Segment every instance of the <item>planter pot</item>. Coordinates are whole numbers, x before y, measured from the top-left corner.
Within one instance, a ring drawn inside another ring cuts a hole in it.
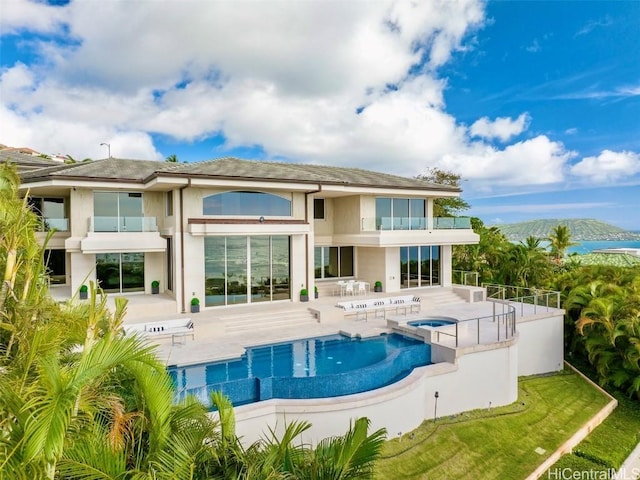
[[[308,302],[309,300],[309,296],[307,295],[300,295],[300,301],[303,302]]]
[[[155,294],[159,294],[159,287],[152,287],[152,292],[150,293]]]
[[[374,286],[374,292],[382,292],[382,286]]]
[[[199,313],[200,309],[200,305],[191,305],[191,313]]]
[[[79,296],[80,300],[84,300],[88,299],[88,292],[79,291]]]
[[[314,292],[314,296],[316,300],[317,299],[319,298],[319,294],[318,292]]]

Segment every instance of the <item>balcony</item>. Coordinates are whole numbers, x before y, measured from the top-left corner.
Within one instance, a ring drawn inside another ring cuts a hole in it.
[[[40,217],[37,231],[42,232],[46,232],[54,230],[60,232],[69,232],[69,218],[60,218]]]
[[[381,230],[385,231],[402,230],[428,230],[428,221],[426,217],[378,217],[374,218],[362,218],[361,231],[377,231]],[[434,217],[432,230],[457,230],[462,229],[466,230],[471,229],[471,221],[470,217]]]
[[[93,232],[153,232],[158,232],[157,221],[156,217],[136,217],[132,216],[118,217],[112,217],[97,216],[89,218],[88,232]]]

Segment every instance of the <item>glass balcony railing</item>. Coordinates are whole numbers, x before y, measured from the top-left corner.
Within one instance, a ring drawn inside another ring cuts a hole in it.
[[[385,230],[427,230],[428,224],[426,217],[378,217],[374,218],[362,218],[362,231]],[[435,217],[433,220],[433,229],[471,229],[471,222],[469,217]]]
[[[437,217],[433,219],[434,221],[434,229],[471,229],[471,221],[470,217]]]
[[[94,232],[158,232],[156,217],[111,217],[97,216],[89,218],[89,231]]]
[[[69,219],[65,218],[58,218],[40,217],[40,222],[38,228],[39,231],[44,232],[55,230],[61,232],[69,232]]]

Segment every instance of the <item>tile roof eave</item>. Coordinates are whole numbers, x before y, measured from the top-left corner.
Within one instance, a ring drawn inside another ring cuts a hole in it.
[[[223,175],[215,175],[198,173],[158,170],[146,177],[143,181],[145,184],[161,176],[184,178],[214,178],[224,180],[238,180],[266,182],[296,183],[314,185],[329,185],[365,188],[395,189],[402,190],[412,189],[430,191],[444,191],[458,193],[462,192],[461,188],[443,185],[428,185],[423,186],[415,185],[383,185],[367,183],[361,183],[339,182],[327,180],[322,181],[314,180],[279,178],[250,177]]]

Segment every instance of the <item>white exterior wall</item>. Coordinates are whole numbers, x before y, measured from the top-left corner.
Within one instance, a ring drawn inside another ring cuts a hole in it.
[[[387,429],[389,439],[417,428],[426,419],[433,419],[435,410],[435,391],[439,393],[436,416],[441,417],[479,408],[506,405],[517,400],[517,372],[518,352],[517,343],[513,342],[508,346],[472,352],[458,358],[457,364],[443,363],[417,368],[406,378],[394,384],[374,391],[334,398],[301,400],[287,400],[275,399],[235,408],[236,429],[244,444],[249,444],[259,439],[271,426],[279,435],[283,432],[285,424],[297,420],[309,421],[313,426],[302,435],[302,441],[314,444],[324,438],[345,433],[351,420],[360,417],[368,417],[371,422],[371,432],[383,427]]]
[[[333,202],[335,215],[333,217],[333,229],[335,234],[359,233],[361,220],[360,215],[360,196],[346,196],[348,197],[335,198]],[[351,245],[347,244],[337,243],[336,245]]]
[[[440,282],[442,287],[450,287],[452,284],[452,245],[442,245],[440,249],[441,261]]]
[[[71,293],[74,294],[79,289],[81,285],[85,284],[89,287],[89,282],[96,282],[95,261],[95,255],[91,254],[84,254],[80,252],[73,252],[69,254],[70,260]]]
[[[551,314],[547,318],[534,317],[526,321],[518,320],[517,329],[521,339],[519,349],[519,366],[518,375],[523,376],[558,371],[563,368],[564,354],[564,311],[558,310],[559,313]]]
[[[355,247],[355,253],[357,269],[357,279],[369,282],[372,290],[376,281],[381,281],[383,284],[383,291],[385,290],[386,266],[384,251],[384,249],[367,247]]]

